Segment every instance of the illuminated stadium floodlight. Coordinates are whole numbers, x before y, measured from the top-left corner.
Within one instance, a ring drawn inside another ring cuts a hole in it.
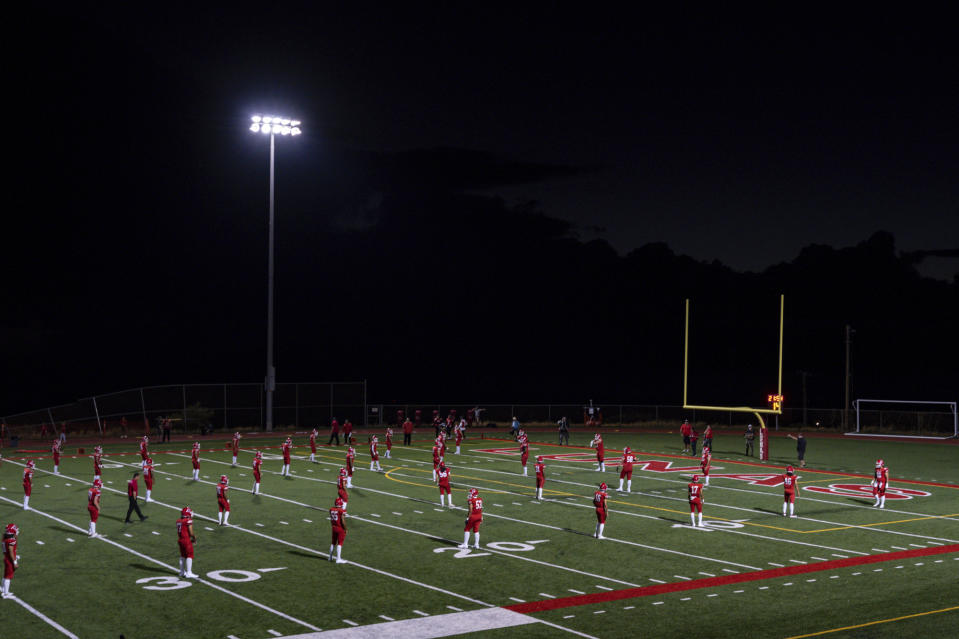
[[[281,116],[269,115],[253,115],[251,119],[250,131],[269,135],[270,139],[269,221],[268,297],[267,340],[267,371],[264,385],[266,393],[265,430],[273,431],[273,394],[276,384],[276,373],[273,361],[273,345],[274,287],[274,181],[275,135],[296,136],[301,134],[300,121]]]
[[[284,117],[255,115],[251,117],[252,123],[249,130],[256,133],[287,135],[295,136],[301,134],[300,121]]]

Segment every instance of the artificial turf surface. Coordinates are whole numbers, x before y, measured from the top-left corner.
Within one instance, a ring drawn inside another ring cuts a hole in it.
[[[56,477],[49,457],[38,456],[30,511],[22,511],[21,467],[26,456],[7,451],[0,472],[0,523],[18,523],[22,561],[11,588],[21,602],[78,636],[260,638],[412,619],[495,606],[512,607],[555,625],[537,623],[475,633],[471,636],[573,636],[561,628],[596,637],[789,637],[871,623],[824,636],[948,636],[959,624],[959,609],[935,612],[959,605],[959,552],[949,547],[959,542],[959,447],[941,442],[918,443],[868,439],[810,438],[806,469],[798,469],[800,492],[795,519],[781,517],[782,487],[761,484],[795,459],[793,442],[776,436],[768,464],[742,455],[740,434],[719,434],[714,441],[713,477],[705,495],[705,530],[691,528],[685,488],[699,460],[682,454],[677,434],[606,430],[607,462],[616,461],[623,444],[638,452],[638,461],[661,462],[634,472],[631,494],[617,493],[618,469],[610,463],[605,474],[595,471],[594,452],[584,448],[593,432],[573,432],[572,447],[555,446],[552,433],[531,433],[530,477],[522,477],[513,441],[470,436],[459,456],[447,451],[457,509],[440,509],[431,477],[431,438],[422,436],[413,447],[393,446],[393,459],[380,458],[385,472],[370,472],[366,445],[357,445],[357,469],[350,495],[343,566],[326,561],[330,535],[326,512],[336,495],[334,479],[345,458],[343,448],[320,448],[315,465],[306,460],[305,434],[294,434],[293,479],[280,478],[279,437],[245,437],[238,468],[231,468],[224,437],[203,439],[201,482],[190,480],[189,440],[151,446],[157,474],[153,503],[140,505],[149,520],[124,525],[126,481],[139,462],[135,442],[105,445],[105,490],[98,530],[106,539],[87,539],[86,491],[92,478],[92,462],[69,445]],[[178,580],[174,520],[184,504],[196,511],[196,581]],[[62,637],[63,633],[13,600],[1,600],[3,636]],[[477,487],[486,503],[480,551],[461,552],[466,487]],[[909,499],[887,499],[885,511],[873,508],[868,488],[874,462],[880,456],[891,469],[891,487],[914,490]],[[604,479],[610,486],[607,540],[594,540],[593,490]],[[214,484],[224,472],[231,478],[231,527],[217,527]],[[573,455],[548,459],[545,501],[534,500],[533,460],[539,455]],[[262,496],[250,495],[252,449],[264,450]],[[842,561],[875,556],[886,560],[849,566]],[[555,610],[533,610],[538,602],[561,601]],[[792,566],[813,566],[810,572],[779,575]],[[812,492],[810,486],[841,493]]]

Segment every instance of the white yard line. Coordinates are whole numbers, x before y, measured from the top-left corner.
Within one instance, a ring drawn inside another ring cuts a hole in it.
[[[456,598],[487,607],[494,607],[493,605],[452,591],[421,582],[398,575],[349,560],[347,564],[375,573],[414,585],[438,592],[446,594]],[[326,553],[252,530],[233,525],[229,525],[228,529],[242,532],[260,537],[266,539],[326,558],[330,556]],[[171,505],[155,500],[150,502],[179,512],[179,507]],[[298,502],[273,496],[274,498],[297,505],[313,508],[312,506]],[[194,511],[194,517],[200,519],[212,521],[216,521],[215,518],[201,515]],[[108,489],[117,493],[125,494],[125,491],[113,489]],[[85,531],[71,524],[66,524],[84,533]],[[20,502],[15,502],[7,499],[11,503],[18,504]],[[214,482],[204,482],[212,485]],[[0,499],[6,499],[1,495]],[[102,539],[104,542],[109,540]],[[189,477],[183,477],[185,480]],[[74,478],[74,481],[79,481]],[[214,587],[219,587],[209,584]]]
[[[314,631],[321,630],[313,625],[251,599],[238,594],[204,579],[196,579],[195,581],[268,612]],[[174,573],[180,572],[177,568],[105,537],[99,536],[93,539],[110,545],[167,569]],[[84,533],[82,528],[62,519],[31,507],[30,512],[48,518],[70,528]],[[1,500],[17,505],[15,501],[0,496]]]
[[[15,602],[34,615],[64,635],[72,639],[79,639],[79,637],[55,621],[45,615],[24,601],[19,597],[14,595],[8,600]]]

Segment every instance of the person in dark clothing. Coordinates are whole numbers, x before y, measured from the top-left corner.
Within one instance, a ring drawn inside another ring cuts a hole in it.
[[[564,415],[558,422],[559,444],[562,445],[564,444],[569,445],[569,430],[568,419]]]
[[[791,434],[786,435],[797,442],[797,454],[800,467],[806,467],[805,458],[806,446],[807,442],[801,430],[794,436]]]
[[[131,523],[130,516],[134,510],[139,517],[141,522],[148,518],[142,514],[137,503],[138,491],[138,480],[139,472],[134,472],[131,479],[128,483],[128,495],[129,505],[125,520],[127,524]]]

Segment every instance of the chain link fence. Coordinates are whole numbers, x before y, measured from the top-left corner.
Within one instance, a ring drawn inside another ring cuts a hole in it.
[[[278,384],[274,396],[274,423],[278,430],[313,427],[326,430],[334,417],[341,423],[347,419],[360,426],[398,426],[406,417],[425,426],[431,425],[434,415],[444,419],[451,414],[468,419],[473,426],[508,428],[515,416],[524,426],[554,426],[559,419],[566,416],[571,426],[675,428],[686,418],[700,429],[708,423],[720,428],[745,428],[746,423],[755,423],[754,417],[744,412],[692,410],[673,405],[612,404],[588,407],[580,404],[447,404],[441,403],[367,404],[366,382],[339,383],[300,383]],[[262,384],[206,384],[144,387],[82,399],[74,403],[3,417],[4,438],[51,439],[65,428],[68,435],[138,436],[148,431],[156,435],[162,418],[171,419],[174,433],[223,432],[263,429],[264,420],[264,394]],[[953,436],[955,419],[950,411],[867,410],[861,412],[861,432],[868,433],[899,434],[921,436]],[[842,432],[843,409],[787,407],[780,416],[766,415],[766,425],[772,429],[806,429]]]
[[[159,435],[162,420],[169,419],[173,433],[203,433],[260,430],[265,422],[265,394],[262,384],[203,384],[142,387],[81,399],[71,403],[2,417],[3,439],[11,443],[19,439],[51,439],[65,432],[67,436],[139,436],[143,434]],[[274,423],[278,429],[328,425],[334,416],[363,424],[367,413],[365,382],[337,382],[333,383],[295,383],[277,384],[274,396]]]

